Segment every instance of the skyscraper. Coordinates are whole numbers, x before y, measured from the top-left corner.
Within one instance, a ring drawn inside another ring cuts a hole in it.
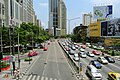
[[[49,33],[53,35],[54,36],[61,36],[61,33],[64,32],[65,34],[66,30],[66,7],[63,1],[64,0],[49,0],[49,23],[48,21],[49,27]]]
[[[5,26],[7,26],[7,27],[11,25],[17,26],[21,26],[19,25],[23,22],[29,22],[33,23],[34,21],[33,17],[34,19],[33,1],[34,0],[4,0],[5,4],[5,18],[6,16],[5,22]]]

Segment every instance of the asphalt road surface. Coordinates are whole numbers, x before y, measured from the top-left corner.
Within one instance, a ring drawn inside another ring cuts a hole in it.
[[[31,67],[27,73],[28,75],[24,77],[24,80],[77,80],[75,76],[74,77],[73,72],[68,62],[67,63],[67,59],[64,55],[64,53],[62,49],[57,42],[56,40],[55,42],[51,42],[51,44],[46,46],[48,47],[48,51],[43,51],[41,50],[39,51],[40,55],[38,55],[39,57],[36,61]]]

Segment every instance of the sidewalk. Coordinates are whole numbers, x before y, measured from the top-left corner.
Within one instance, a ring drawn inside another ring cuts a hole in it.
[[[24,59],[21,60],[20,65],[20,78],[22,78],[26,73],[29,69],[34,61],[39,57],[37,56],[32,57],[32,59],[34,60],[30,61],[30,65],[28,60],[28,62],[25,62]],[[7,71],[2,71],[0,75],[0,80],[17,80],[13,78],[15,77],[12,75],[11,76],[12,70],[12,62],[11,65],[11,69]],[[16,69],[18,66],[18,61],[16,61],[15,63]],[[5,74],[8,74],[8,77],[4,78]],[[22,56],[25,56],[29,53],[26,53]],[[39,54],[38,53],[38,55],[39,55]]]

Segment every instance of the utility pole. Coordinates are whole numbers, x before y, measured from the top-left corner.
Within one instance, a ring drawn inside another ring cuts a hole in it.
[[[13,74],[14,76],[15,66],[15,61],[14,50],[15,52],[14,47],[14,34],[13,21],[13,14],[12,16],[13,12],[13,8],[12,10],[13,6],[12,7],[13,3],[12,5],[13,0],[10,0],[10,9],[11,19],[10,23],[11,21],[10,30],[10,36],[12,36],[12,58],[13,70]],[[11,35],[11,31],[12,29],[12,33]],[[10,40],[10,42],[11,42],[11,41]]]
[[[18,29],[18,67],[20,70],[20,58],[19,53],[20,55],[19,46],[20,46],[19,41],[19,27]]]
[[[2,28],[4,25],[4,23],[2,17],[4,14],[3,10],[4,12],[3,8],[4,10],[4,6],[2,6],[1,11],[1,25],[0,26],[1,26],[0,30],[1,34],[0,32],[1,38],[1,46],[0,59],[0,73],[1,71],[1,63],[3,56],[3,50],[2,37]],[[1,6],[0,5],[0,7],[1,7]]]

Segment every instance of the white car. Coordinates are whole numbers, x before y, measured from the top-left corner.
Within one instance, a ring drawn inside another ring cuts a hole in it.
[[[79,57],[75,57],[73,58],[75,61],[79,61]]]
[[[102,63],[104,64],[108,64],[108,61],[103,57],[98,57],[97,60]]]
[[[72,46],[72,49],[75,50],[76,50],[75,46]]]
[[[75,52],[74,57],[78,57],[78,54],[76,53]]]
[[[85,52],[80,52],[80,56],[83,58],[86,58],[87,56]]]
[[[102,80],[102,76],[99,70],[92,65],[88,65],[90,66],[87,66],[86,73],[91,76],[91,80]]]
[[[91,57],[94,57],[94,54],[90,52],[87,52],[86,54]]]
[[[76,52],[74,50],[70,49],[69,54],[72,55],[76,54]]]
[[[86,50],[82,48],[78,49],[82,52],[84,52]]]
[[[78,45],[74,45],[76,46],[74,47],[78,49]]]

